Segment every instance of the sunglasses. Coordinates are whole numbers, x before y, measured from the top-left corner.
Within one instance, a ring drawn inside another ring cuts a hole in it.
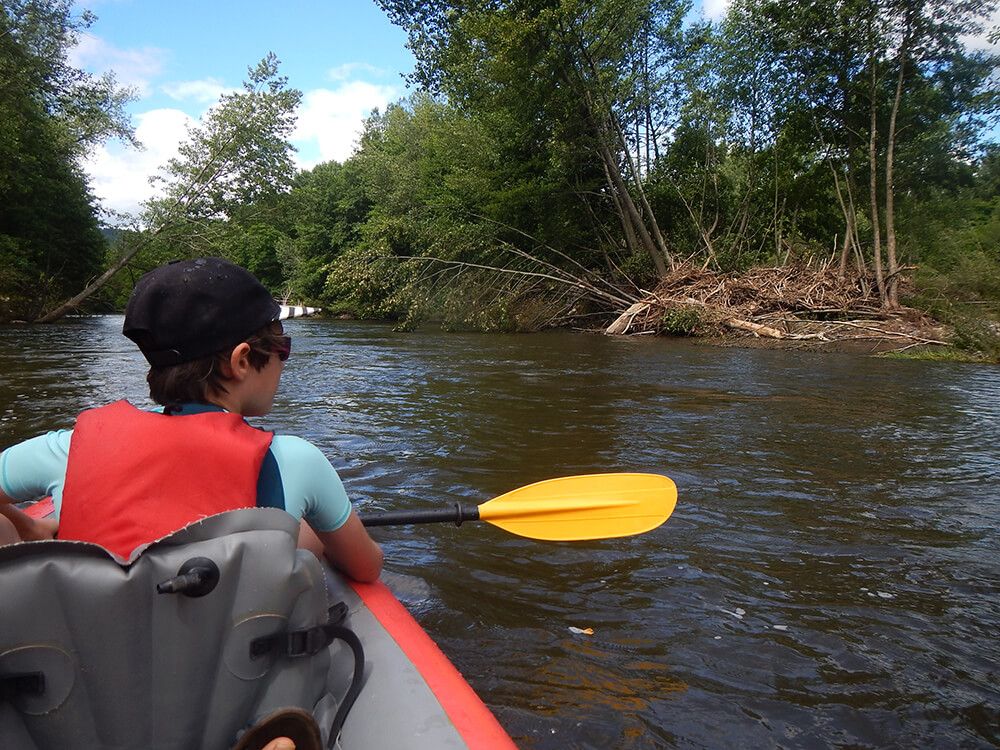
[[[289,358],[291,351],[291,337],[287,335],[283,335],[275,342],[272,350],[278,357],[280,361],[284,362]]]

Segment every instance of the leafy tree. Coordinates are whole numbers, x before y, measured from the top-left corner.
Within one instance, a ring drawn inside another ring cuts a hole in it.
[[[76,33],[90,21],[72,17],[68,3],[41,0],[19,1],[0,5],[0,317],[32,318],[53,301],[99,273],[105,244],[97,225],[92,198],[78,160],[87,147],[111,135],[130,137],[131,133],[122,109],[128,94],[117,89],[110,78],[96,80],[69,65],[66,58]]]
[[[248,234],[257,216],[273,209],[278,198],[291,188],[295,172],[288,139],[294,126],[295,111],[302,94],[287,87],[287,79],[278,75],[279,60],[271,53],[249,71],[242,91],[223,95],[218,105],[209,112],[204,122],[191,128],[186,142],[180,148],[179,158],[171,159],[159,181],[163,195],[148,202],[142,218],[148,228],[138,241],[124,247],[118,258],[94,283],[40,319],[41,323],[56,320],[100,288],[133,259],[139,251],[159,241],[194,255],[221,252],[232,232]],[[252,264],[266,276],[277,278],[276,242],[257,242]],[[260,228],[252,232],[259,238]]]
[[[410,46],[418,59],[414,80],[430,90],[444,92],[455,105],[478,116],[510,156],[509,163],[531,165],[548,162],[562,165],[569,184],[579,188],[582,195],[604,192],[609,208],[618,217],[623,235],[631,250],[646,253],[662,274],[671,258],[656,217],[644,194],[641,166],[632,155],[646,146],[628,140],[626,122],[637,112],[651,149],[662,134],[662,125],[653,121],[649,67],[657,64],[651,49],[651,39],[665,40],[680,24],[686,4],[635,0],[565,0],[530,3],[465,0],[426,2],[411,0],[379,0],[393,21],[408,30]]]
[[[301,92],[288,87],[287,78],[278,75],[279,60],[272,52],[250,69],[242,91],[223,94],[217,106],[210,110],[204,122],[190,127],[187,140],[179,147],[179,156],[169,161],[159,182],[164,188],[162,197],[149,203],[145,217],[148,224],[155,226],[181,209],[185,220],[192,221],[229,217],[246,207],[269,199],[288,190],[296,173],[291,155],[295,148],[288,141],[295,124],[295,111],[301,99]]]
[[[323,290],[331,263],[340,255],[359,243],[363,224],[367,217],[370,205],[364,194],[358,160],[352,159],[343,164],[332,162],[322,164],[297,176],[291,193],[286,203],[292,226],[290,239],[283,245],[281,258],[290,291],[299,299],[318,300],[323,296]]]
[[[336,258],[331,267],[328,294],[359,310],[379,310],[385,315],[400,317],[412,312],[424,292],[406,285],[420,278],[425,264],[413,258],[424,257],[481,262],[495,250],[498,227],[489,223],[490,201],[496,198],[490,177],[494,173],[496,152],[485,130],[457,109],[425,95],[415,95],[409,102],[390,106],[384,113],[374,113],[366,124],[359,153],[325,183],[331,188],[348,188],[336,196],[338,208],[332,230],[325,235]],[[364,223],[354,228],[351,220],[363,213]],[[372,277],[372,269],[378,269],[385,278]]]
[[[135,137],[125,107],[135,97],[132,90],[119,87],[112,72],[96,77],[71,65],[68,54],[78,41],[79,35],[95,21],[96,17],[88,11],[75,16],[72,0],[5,0],[0,9],[3,24],[0,33],[7,36],[20,51],[6,60],[8,80],[28,89],[48,114],[65,129],[66,145],[76,157],[83,156],[89,148],[112,137],[136,144]]]
[[[802,6],[767,0],[744,0],[734,4],[723,28],[726,59],[740,62],[728,71],[719,89],[732,111],[765,115],[771,132],[805,156],[827,161],[836,198],[843,213],[841,271],[852,249],[859,254],[866,238],[885,306],[898,307],[899,259],[895,216],[897,192],[949,180],[957,158],[971,153],[983,119],[997,110],[997,97],[985,86],[998,65],[997,57],[966,51],[961,35],[976,31],[997,4],[978,0],[826,0]],[[760,71],[763,75],[747,76],[747,71]]]

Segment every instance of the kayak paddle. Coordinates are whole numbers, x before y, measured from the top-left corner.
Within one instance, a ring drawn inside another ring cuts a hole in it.
[[[364,514],[361,521],[367,527],[442,522],[484,521],[521,536],[540,540],[557,541],[590,540],[635,535],[654,529],[666,521],[674,510],[677,494],[675,483],[666,476],[641,473],[607,473],[565,477],[542,481],[516,489],[475,507],[455,503],[451,507],[416,511],[392,511]]]

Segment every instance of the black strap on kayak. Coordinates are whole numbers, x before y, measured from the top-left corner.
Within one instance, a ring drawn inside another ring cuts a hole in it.
[[[0,700],[10,701],[19,696],[26,695],[42,695],[45,691],[45,678],[43,672],[32,672],[28,673],[0,674]]]
[[[344,641],[352,650],[354,657],[355,665],[351,683],[341,702],[337,713],[332,724],[328,746],[331,750],[334,748],[348,714],[360,693],[362,686],[365,659],[362,644],[356,634],[348,628],[340,625],[332,626],[334,631],[334,637]]]
[[[340,602],[329,609],[327,624],[310,628],[280,633],[255,639],[250,644],[250,657],[254,659],[270,654],[291,657],[311,656],[325,649],[335,640],[343,640],[351,650],[354,657],[354,671],[351,683],[339,706],[331,728],[329,747],[333,749],[348,714],[361,691],[365,661],[363,646],[355,633],[341,624],[349,611],[346,603]]]
[[[337,636],[334,630],[346,617],[349,608],[343,601],[329,608],[327,623],[310,628],[283,632],[254,639],[250,644],[250,658],[254,659],[271,654],[290,657],[312,656],[328,647]]]

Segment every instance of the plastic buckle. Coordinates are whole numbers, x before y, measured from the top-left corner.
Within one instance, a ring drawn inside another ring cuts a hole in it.
[[[329,644],[329,640],[323,627],[316,627],[305,630],[293,631],[287,634],[286,655],[290,657],[310,656],[317,653]]]

